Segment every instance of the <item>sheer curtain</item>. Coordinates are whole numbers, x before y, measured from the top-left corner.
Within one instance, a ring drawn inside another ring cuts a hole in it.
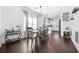
[[[26,29],[27,25],[28,16],[28,12],[24,10],[23,9],[24,17],[24,28],[23,26],[24,30],[24,31],[28,30]]]

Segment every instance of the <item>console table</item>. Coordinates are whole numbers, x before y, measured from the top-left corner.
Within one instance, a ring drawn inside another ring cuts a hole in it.
[[[12,40],[9,38],[8,37],[12,35],[18,35],[18,39],[20,40],[21,36],[21,31],[16,30],[18,31],[11,30],[11,31],[6,30],[5,35],[5,41],[8,42],[16,41],[14,40],[15,38],[12,39]]]

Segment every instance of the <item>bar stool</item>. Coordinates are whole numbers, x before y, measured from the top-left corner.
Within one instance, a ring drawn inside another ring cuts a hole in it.
[[[40,37],[39,39],[40,36],[38,36],[38,30],[36,29],[32,29],[32,33],[31,46],[31,52],[36,52],[36,49],[39,49],[40,45],[40,41],[39,43],[40,39],[39,41]]]
[[[33,34],[32,43],[31,47],[32,45],[32,52],[35,52],[35,50],[37,43],[37,30],[36,32],[33,28]]]
[[[32,27],[27,27],[27,50],[28,52],[29,43],[31,39],[31,48],[30,46],[31,50],[32,50],[32,48],[33,36]],[[31,51],[31,52],[32,52],[32,51]]]
[[[38,53],[41,46],[42,36],[42,32],[41,28],[38,28],[36,40],[35,43],[36,41],[35,47],[35,49]]]

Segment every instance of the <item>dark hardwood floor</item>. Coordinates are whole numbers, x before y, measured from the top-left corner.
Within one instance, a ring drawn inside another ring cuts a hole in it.
[[[47,42],[44,42],[40,47],[38,52],[38,50],[34,52],[37,53],[77,53],[77,51],[71,40],[72,39],[67,39],[59,38],[59,36],[58,32],[53,32],[50,36],[49,34],[49,38]],[[26,53],[27,51],[27,42],[26,44],[27,40],[26,39],[22,39],[22,40],[16,42],[10,45],[5,46],[4,44],[0,49],[0,53]],[[30,47],[31,43],[29,43],[29,47],[28,49],[30,52]]]
[[[67,39],[59,38],[59,36],[58,32],[53,32],[50,36],[49,34],[49,38],[47,44],[45,44],[42,46],[41,47],[39,51],[39,52],[44,53],[50,53],[48,52],[53,53],[76,53],[77,51],[71,40],[72,39]]]

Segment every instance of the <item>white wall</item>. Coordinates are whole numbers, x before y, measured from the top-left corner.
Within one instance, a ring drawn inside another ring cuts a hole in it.
[[[78,34],[78,44],[75,40],[75,31],[77,31],[78,33],[79,34],[79,11],[75,14],[74,13],[74,18],[75,18],[72,24],[72,41],[74,44],[78,52],[79,52],[79,36]]]
[[[1,9],[1,26],[2,28],[0,33],[1,35],[0,34],[1,39],[1,43],[4,43],[5,41],[5,29],[10,29],[11,31],[12,27],[15,29],[17,29],[16,26],[17,25],[23,26],[24,24],[23,25],[24,21],[24,15],[21,9],[21,7],[16,6],[18,7],[11,6],[8,6],[4,7],[0,7]]]
[[[16,25],[23,25],[23,14],[22,13],[24,12],[22,12],[20,7],[1,7],[2,12],[1,10],[1,12],[2,16],[1,14],[2,19],[1,17],[2,21],[0,22],[4,25],[1,26],[5,29],[11,29],[13,26],[15,29]]]

